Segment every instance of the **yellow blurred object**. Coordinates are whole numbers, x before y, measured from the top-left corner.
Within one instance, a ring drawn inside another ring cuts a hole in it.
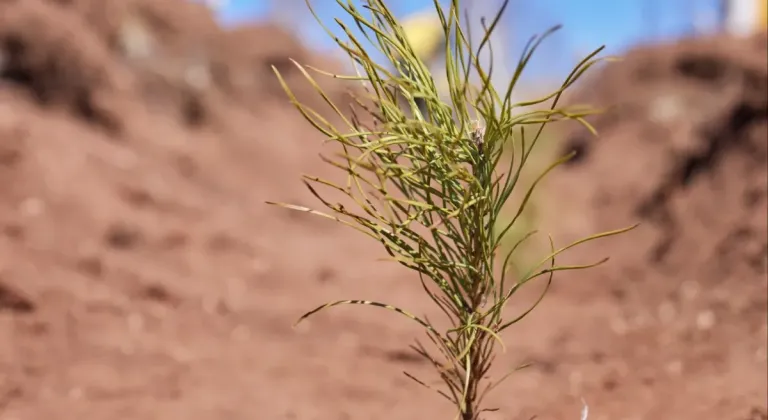
[[[400,20],[401,27],[416,56],[423,62],[432,73],[437,90],[441,96],[448,95],[448,80],[445,76],[444,65],[441,60],[445,44],[445,33],[436,11],[430,8],[424,11],[417,12]],[[425,104],[423,99],[417,97],[416,101],[422,113],[426,113]],[[396,57],[401,61],[401,57]]]
[[[439,18],[434,10],[429,9],[425,11],[415,13],[400,21],[405,35],[412,47],[416,55],[422,60],[428,63],[432,60],[439,51],[444,42],[444,32]]]
[[[755,0],[758,4],[757,8],[758,12],[758,30],[762,31],[766,31],[768,28],[768,0]]]

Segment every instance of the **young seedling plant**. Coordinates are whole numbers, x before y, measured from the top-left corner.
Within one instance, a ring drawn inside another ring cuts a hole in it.
[[[511,279],[510,263],[518,247],[535,232],[522,236],[500,256],[497,252],[528,204],[534,189],[547,173],[573,156],[568,154],[550,165],[524,193],[511,218],[505,215],[507,203],[546,124],[573,119],[594,131],[584,119],[593,110],[558,108],[559,98],[596,60],[600,47],[579,63],[555,92],[534,101],[512,103],[512,94],[523,71],[539,44],[557,28],[530,40],[505,90],[497,91],[490,81],[494,67],[481,65],[480,54],[486,50],[492,58],[489,39],[508,4],[506,0],[491,21],[482,20],[484,35],[475,46],[462,29],[459,0],[452,0],[445,11],[436,0],[434,5],[445,35],[445,67],[450,99],[442,100],[433,76],[411,47],[395,17],[382,0],[366,0],[359,9],[351,1],[336,0],[362,35],[355,36],[349,25],[335,19],[348,39],[340,39],[323,26],[350,58],[358,74],[350,76],[332,74],[294,63],[334,112],[336,125],[299,101],[274,67],[282,86],[299,112],[340,151],[335,156],[321,158],[347,176],[344,184],[310,175],[302,177],[305,185],[327,211],[289,204],[269,202],[283,207],[324,217],[352,228],[380,243],[392,259],[417,274],[425,294],[448,319],[450,327],[440,328],[428,320],[389,304],[365,300],[341,300],[322,305],[300,317],[300,321],[326,308],[349,304],[381,307],[400,314],[421,325],[433,346],[430,350],[419,342],[410,347],[434,367],[444,386],[432,389],[421,379],[405,375],[436,392],[455,406],[459,420],[477,420],[485,410],[484,399],[501,380],[488,379],[496,353],[503,348],[502,333],[525,317],[541,301],[556,272],[592,268],[608,259],[583,265],[555,265],[556,256],[576,245],[628,231],[633,227],[600,233],[556,249],[550,237],[551,252],[525,274]],[[358,91],[350,111],[344,112],[317,83],[309,71],[358,84]],[[539,278],[545,282],[544,292],[523,313],[507,314],[507,303],[524,286]],[[322,189],[346,196],[353,205],[334,202]],[[377,49],[388,61],[382,65],[372,59],[371,48]],[[516,112],[521,108],[541,104],[549,104],[534,111]],[[363,37],[373,46],[364,48]]]

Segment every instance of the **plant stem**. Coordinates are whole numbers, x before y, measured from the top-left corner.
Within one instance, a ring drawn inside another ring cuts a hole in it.
[[[465,411],[462,414],[462,420],[477,420],[477,392],[481,378],[483,374],[483,362],[482,355],[480,351],[481,345],[479,344],[483,342],[485,332],[480,332],[478,338],[473,345],[473,350],[470,356],[468,388],[464,402]]]

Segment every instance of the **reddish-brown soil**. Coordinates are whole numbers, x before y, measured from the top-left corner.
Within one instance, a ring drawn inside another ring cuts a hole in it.
[[[593,104],[607,106],[611,110],[591,120],[601,135],[596,139],[578,130],[572,132],[564,148],[577,150],[577,158],[553,178],[549,188],[556,204],[548,207],[549,220],[562,241],[639,222],[636,231],[573,252],[572,258],[611,256],[609,264],[586,275],[567,275],[552,301],[563,299],[581,306],[568,316],[578,324],[565,326],[566,344],[542,350],[583,377],[582,392],[596,404],[595,418],[680,419],[765,419],[768,394],[766,357],[768,285],[768,41],[764,34],[743,40],[723,38],[684,41],[675,45],[640,48],[629,53],[624,60],[601,71],[576,95]],[[543,308],[537,316],[545,323]]]
[[[296,316],[322,302],[343,297],[384,300],[420,313],[429,307],[411,273],[375,260],[383,254],[376,244],[326,221],[266,206],[264,200],[313,203],[298,181],[300,172],[326,173],[317,156],[322,140],[288,104],[269,67],[275,64],[309,101],[308,88],[286,58],[329,67],[276,28],[262,27],[223,32],[205,8],[184,1],[4,0],[0,6],[0,420],[87,419],[244,419],[403,419],[452,418],[451,406],[406,379],[399,371],[430,372],[406,351],[406,344],[421,331],[406,321],[374,308],[338,308],[292,330]],[[509,350],[498,362],[499,371],[530,360],[536,364],[510,378],[490,401],[503,408],[486,419],[578,419],[582,396],[591,406],[590,419],[766,420],[766,165],[766,37],[749,41],[707,40],[634,51],[624,63],[605,69],[586,99],[619,107],[594,122],[603,135],[595,141],[574,131],[567,145],[579,149],[581,158],[558,173],[547,186],[556,203],[548,220],[559,244],[574,236],[642,221],[637,231],[572,253],[571,258],[613,256],[605,267],[583,274],[564,274],[540,308],[508,334]],[[340,99],[342,90],[330,82],[325,85]]]

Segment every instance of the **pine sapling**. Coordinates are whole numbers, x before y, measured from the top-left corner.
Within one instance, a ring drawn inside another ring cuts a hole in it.
[[[278,71],[274,70],[296,109],[339,150],[335,156],[322,158],[347,177],[343,184],[305,174],[304,183],[326,211],[289,204],[269,202],[283,207],[324,217],[352,228],[380,243],[393,260],[413,271],[423,286],[424,293],[450,322],[450,327],[441,329],[424,318],[385,303],[363,300],[341,300],[321,305],[301,317],[300,321],[326,308],[346,304],[375,306],[394,311],[421,325],[433,346],[429,349],[418,342],[411,348],[434,367],[444,386],[434,391],[454,405],[461,420],[477,420],[485,410],[484,399],[502,379],[495,381],[488,379],[496,352],[503,346],[502,333],[527,315],[541,301],[556,272],[591,268],[607,260],[581,265],[556,265],[556,256],[571,248],[589,241],[626,232],[634,227],[600,233],[558,248],[550,237],[551,252],[525,273],[512,278],[510,267],[515,252],[534,232],[515,239],[512,246],[501,246],[531,199],[532,193],[544,176],[573,156],[569,154],[555,161],[521,194],[522,198],[510,218],[505,205],[520,186],[519,179],[546,124],[574,119],[593,131],[584,118],[593,110],[557,107],[563,92],[574,84],[597,60],[601,47],[578,63],[559,88],[543,98],[515,104],[511,97],[526,66],[541,42],[557,28],[530,40],[505,90],[497,91],[491,82],[492,63],[485,68],[479,57],[485,50],[493,57],[489,39],[508,5],[507,0],[490,22],[482,21],[484,35],[475,46],[466,34],[460,18],[459,0],[452,0],[446,11],[435,0],[435,12],[441,21],[445,40],[445,76],[449,86],[445,101],[425,64],[414,52],[399,23],[382,0],[366,0],[361,11],[349,1],[337,0],[364,38],[387,59],[385,64],[377,63],[348,25],[335,20],[347,37],[344,41],[325,28],[342,50],[349,56],[357,74],[346,77],[295,64],[335,113],[336,125],[299,101]],[[309,71],[355,83],[358,90],[351,111],[341,110],[317,83]],[[525,312],[511,315],[504,311],[509,301],[524,285],[539,279],[545,282],[544,292]],[[348,205],[332,201],[323,190],[348,197]],[[407,374],[414,381],[431,389],[425,381]],[[535,110],[520,111],[533,105]]]

